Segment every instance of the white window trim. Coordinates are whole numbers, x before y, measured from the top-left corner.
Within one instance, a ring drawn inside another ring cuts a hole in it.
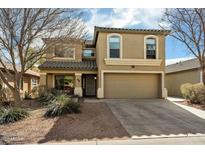
[[[162,59],[104,59],[106,65],[124,65],[124,66],[128,65],[143,66],[160,66],[162,62]]]
[[[123,54],[122,48],[123,50],[123,46],[122,35],[117,33],[110,33],[112,34],[108,34],[107,37],[107,59],[122,59],[123,55],[122,52]],[[120,38],[120,58],[110,58],[110,51],[109,42],[109,38],[112,36],[119,36]]]
[[[75,60],[75,48],[71,48],[69,49],[74,49],[74,54],[73,58],[63,57],[58,57],[55,55],[55,51],[53,52],[54,58],[53,59],[66,60]]]
[[[146,39],[148,38],[152,38],[156,39],[156,58],[154,59],[159,59],[158,50],[158,37],[154,35],[146,35],[144,38],[144,59],[147,59],[147,55],[146,44]]]

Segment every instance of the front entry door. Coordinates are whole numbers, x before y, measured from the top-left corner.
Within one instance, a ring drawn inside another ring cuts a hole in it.
[[[84,78],[85,79],[82,81],[86,82],[84,84],[84,95],[87,96],[96,96],[96,75],[85,75]]]

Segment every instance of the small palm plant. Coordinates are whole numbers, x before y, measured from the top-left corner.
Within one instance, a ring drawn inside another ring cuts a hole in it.
[[[55,100],[55,96],[51,93],[45,93],[47,94],[43,95],[39,98],[38,99],[38,100],[42,105],[46,106],[53,103]]]
[[[29,115],[27,111],[21,108],[15,107],[7,107],[9,108],[2,107],[0,110],[0,124],[2,124],[14,122],[18,121],[25,118]]]
[[[58,116],[69,113],[71,114],[72,113],[80,113],[80,104],[78,103],[73,102],[71,99],[71,98],[64,94],[60,94],[62,95],[57,96],[55,100],[49,105],[47,110],[45,114],[46,117],[53,117]]]

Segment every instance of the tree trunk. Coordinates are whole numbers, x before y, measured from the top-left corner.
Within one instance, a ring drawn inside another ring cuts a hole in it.
[[[205,67],[201,67],[202,75],[202,81],[205,86]]]
[[[14,103],[16,103],[13,105],[20,107],[21,107],[22,98],[21,100],[20,90],[16,89],[13,91],[12,91],[14,99]]]

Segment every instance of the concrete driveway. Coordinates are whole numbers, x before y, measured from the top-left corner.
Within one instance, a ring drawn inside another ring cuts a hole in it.
[[[205,120],[198,117],[176,105],[168,101],[159,99],[140,99],[136,100],[132,99],[108,99],[104,101],[108,104],[108,105],[117,118],[125,128],[130,135],[134,138],[144,138],[152,136],[153,137],[166,137],[170,136],[174,137],[179,136],[192,136],[201,135],[199,136],[205,135]]]

